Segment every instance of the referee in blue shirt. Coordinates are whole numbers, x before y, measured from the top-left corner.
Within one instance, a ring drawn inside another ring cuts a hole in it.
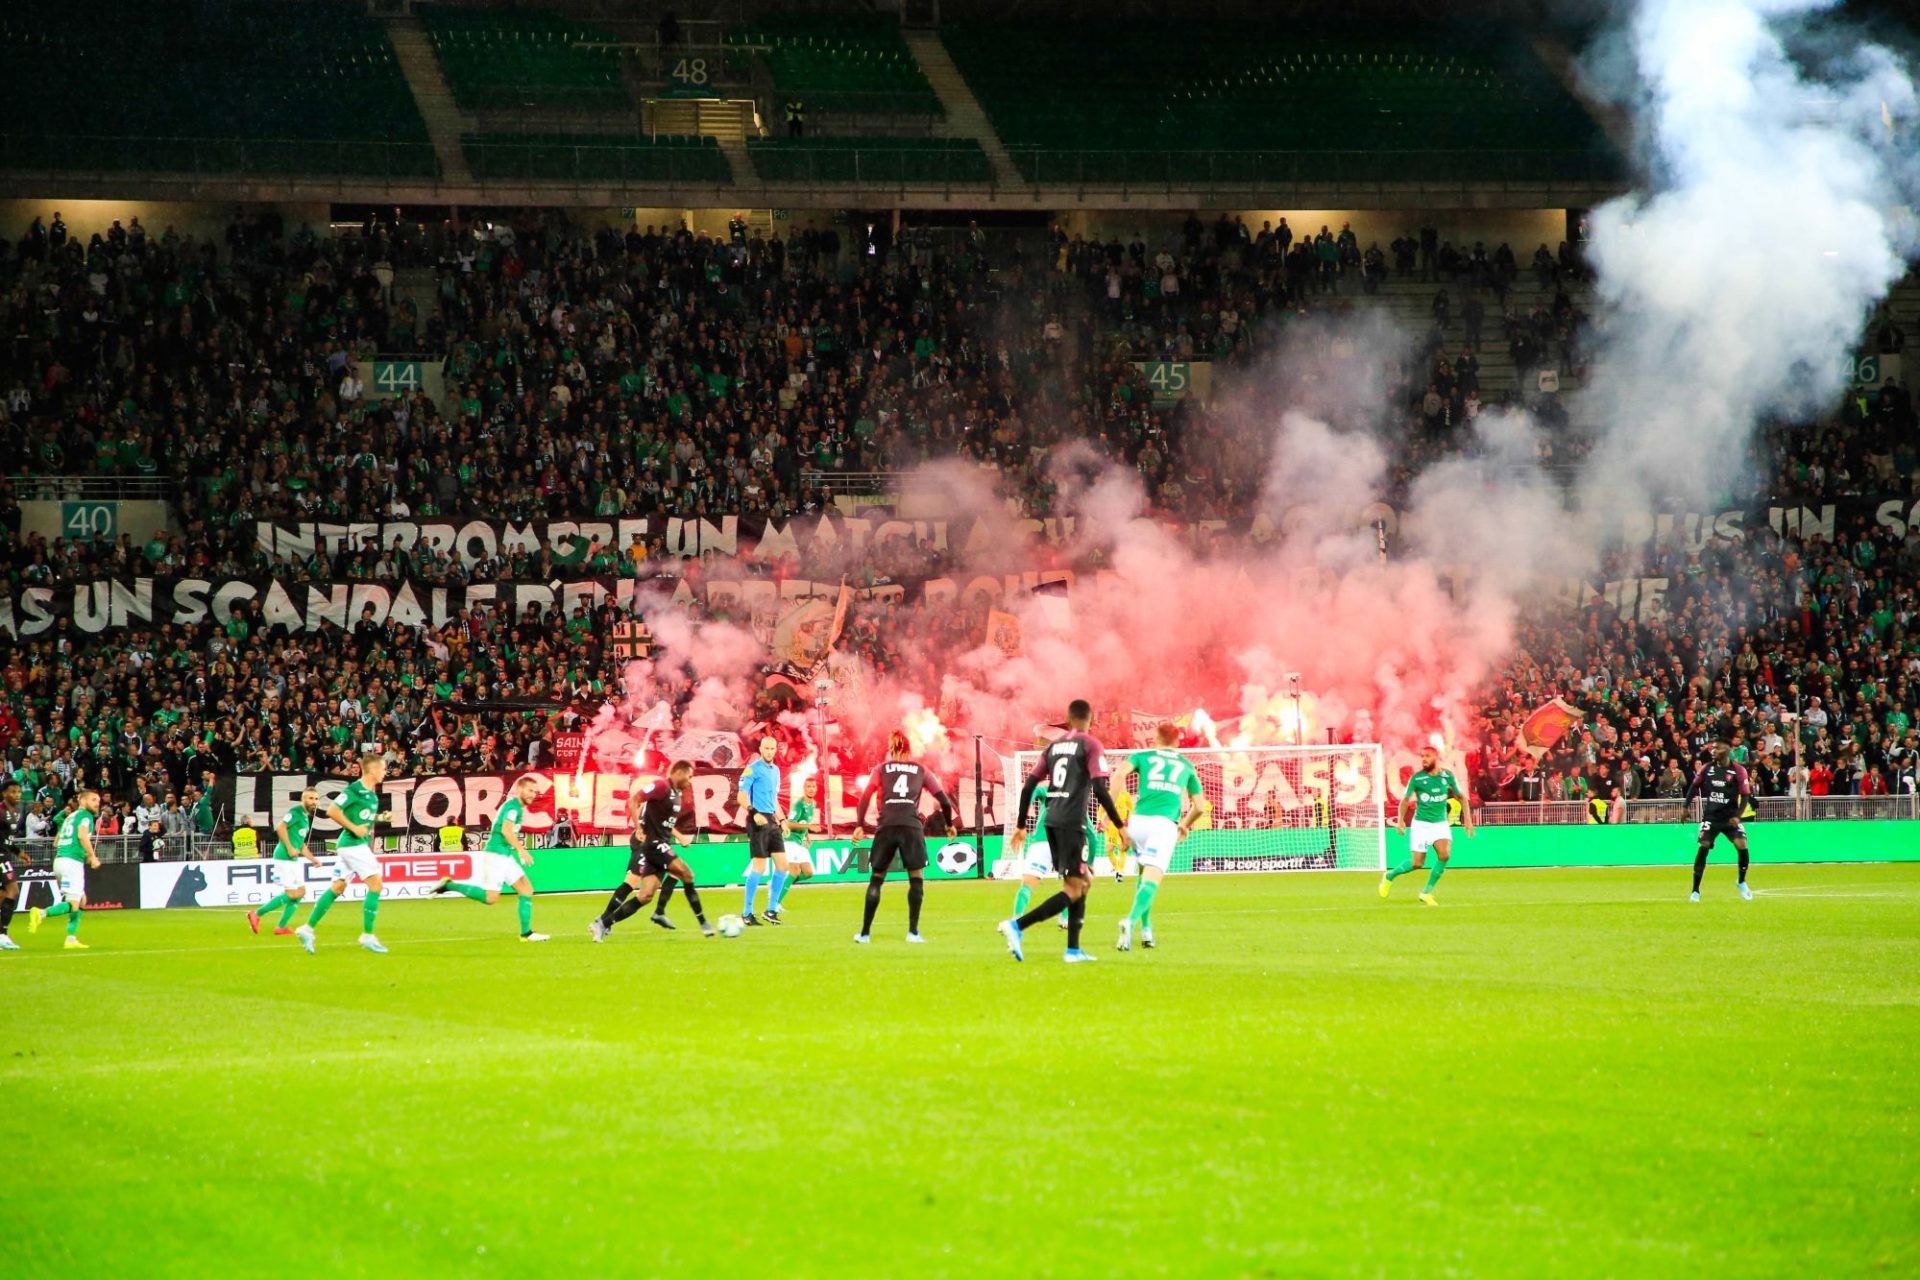
[[[774,762],[779,748],[775,738],[767,735],[759,742],[759,754],[742,773],[739,780],[739,795],[749,837],[750,857],[745,879],[745,925],[779,924],[781,901],[790,882],[780,829],[778,799],[782,772]],[[755,903],[762,878],[767,874],[769,862],[773,863],[765,921],[755,915]]]

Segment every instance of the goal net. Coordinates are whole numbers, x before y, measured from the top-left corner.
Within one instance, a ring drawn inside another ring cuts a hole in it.
[[[1175,872],[1291,870],[1385,870],[1386,799],[1383,754],[1379,744],[1322,745],[1179,750],[1194,767],[1212,811],[1176,848],[1171,869]],[[1012,837],[1019,816],[1014,812],[1025,777],[1035,768],[1040,752],[1024,751],[1004,757],[1007,837]],[[1131,753],[1110,749],[1111,791],[1123,819],[1130,817],[1138,783],[1127,764]],[[1108,872],[1116,837],[1096,800],[1090,800],[1091,849],[1098,873]],[[993,869],[998,878],[1020,878],[1026,860],[1002,855]],[[1027,823],[1029,833],[1037,825],[1043,806],[1036,801]]]

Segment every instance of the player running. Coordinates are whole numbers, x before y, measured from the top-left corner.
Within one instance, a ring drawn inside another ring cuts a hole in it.
[[[761,738],[758,755],[742,773],[737,786],[749,836],[750,856],[745,881],[744,925],[781,924],[780,909],[789,880],[783,841],[780,834],[778,807],[781,772],[776,763],[778,741],[770,735]],[[772,870],[765,921],[755,915],[754,906],[761,882],[771,864]]]
[[[336,861],[333,879],[316,901],[306,922],[295,931],[304,949],[311,954],[316,950],[315,928],[355,877],[366,884],[366,895],[362,905],[363,929],[358,944],[373,953],[384,954],[388,951],[374,933],[382,884],[381,869],[371,843],[377,823],[392,816],[379,813],[377,789],[385,779],[387,763],[383,753],[366,753],[360,758],[360,779],[350,783],[329,808],[326,815],[343,829],[334,849]]]
[[[321,865],[309,845],[312,820],[318,806],[317,789],[308,786],[297,801],[276,825],[277,842],[273,854],[274,870],[279,892],[260,908],[249,910],[245,919],[256,936],[260,931],[262,917],[279,908],[282,917],[272,932],[282,936],[294,933],[289,924],[306,892],[305,867]]]
[[[9,936],[11,922],[25,888],[20,876],[27,866],[24,851],[19,849],[14,843],[14,821],[20,810],[21,794],[18,781],[9,779],[0,788],[0,951],[21,950],[20,945]]]
[[[1463,834],[1470,839],[1475,831],[1471,807],[1451,772],[1440,768],[1438,749],[1429,744],[1421,749],[1420,769],[1410,776],[1392,825],[1397,828],[1409,824],[1409,860],[1386,872],[1379,884],[1379,894],[1383,899],[1389,896],[1393,879],[1423,867],[1426,852],[1431,848],[1436,860],[1418,900],[1426,906],[1438,906],[1434,890],[1450,859],[1451,831],[1448,815],[1448,800],[1457,798],[1461,805]]]
[[[1117,950],[1129,952],[1136,927],[1143,947],[1155,946],[1150,913],[1161,880],[1168,871],[1175,846],[1212,810],[1191,762],[1173,749],[1179,738],[1179,728],[1165,721],[1156,728],[1157,748],[1140,751],[1129,757],[1128,767],[1136,779],[1134,806],[1126,831],[1139,867],[1139,881],[1130,914],[1120,920]]]
[[[1025,841],[1023,849],[1017,851],[1024,863],[1021,883],[1014,900],[1013,917],[1018,918],[1028,909],[1033,891],[1045,880],[1057,878],[1043,827],[1036,834]],[[1044,806],[1048,794],[1044,780],[1035,788],[1034,799]],[[1049,744],[1046,738],[1035,740],[1034,749],[1043,753]],[[1059,930],[1067,929],[1067,916],[1063,914],[1056,918]],[[1093,840],[1092,823],[1090,817],[1087,824],[1089,845]]]
[[[30,911],[29,933],[36,933],[45,918],[64,916],[67,920],[65,949],[89,949],[77,937],[80,921],[86,906],[86,870],[100,868],[94,841],[94,827],[101,802],[100,792],[87,787],[76,796],[76,808],[64,817],[58,832],[53,867],[63,900],[44,910],[36,908]]]
[[[524,827],[527,809],[536,796],[539,780],[529,775],[516,780],[511,797],[498,809],[486,844],[478,859],[479,883],[459,883],[445,876],[432,892],[436,895],[452,892],[488,905],[497,903],[503,888],[510,887],[517,897],[520,939],[528,943],[546,942],[549,936],[532,931],[533,887],[523,868],[532,866],[535,860],[525,842]]]
[[[704,935],[714,937],[717,931],[707,921],[691,870],[673,848],[688,839],[677,830],[685,791],[689,789],[693,766],[685,760],[671,763],[666,777],[629,793],[628,816],[632,829],[628,870],[623,882],[615,887],[602,913],[588,924],[593,942],[605,941],[618,923],[641,911],[668,877],[679,880]]]
[[[1096,798],[1115,828],[1123,828],[1110,792],[1103,745],[1089,731],[1092,710],[1086,700],[1075,700],[1068,708],[1068,733],[1048,745],[1024,784],[1016,812],[1018,821],[1011,852],[1017,856],[1025,842],[1027,816],[1034,793],[1043,781],[1048,787],[1044,826],[1053,867],[1062,876],[1063,889],[1018,918],[1002,922],[998,927],[1015,961],[1023,960],[1022,937],[1024,930],[1066,911],[1069,934],[1064,959],[1069,963],[1084,963],[1097,959],[1079,946],[1093,869],[1086,860],[1088,836],[1086,831],[1089,793]],[[1122,854],[1131,847],[1124,829],[1118,841]]]
[[[1716,737],[1711,749],[1712,759],[1698,770],[1687,789],[1685,799],[1690,803],[1697,795],[1704,801],[1693,871],[1691,902],[1700,902],[1700,887],[1710,852],[1721,836],[1726,836],[1736,849],[1738,860],[1738,893],[1743,900],[1752,900],[1753,894],[1748,885],[1749,849],[1742,819],[1752,801],[1752,787],[1744,766],[1730,759],[1731,747],[1725,736]]]
[[[909,874],[908,902],[909,928],[905,941],[916,945],[925,942],[918,929],[924,894],[924,873],[927,862],[925,832],[919,809],[923,790],[931,792],[947,824],[951,825],[954,810],[938,779],[910,756],[910,742],[898,729],[889,735],[889,759],[876,768],[862,794],[856,821],[858,830],[865,830],[869,804],[879,795],[878,826],[872,839],[870,880],[866,892],[862,928],[853,941],[867,945],[888,872],[897,856]]]

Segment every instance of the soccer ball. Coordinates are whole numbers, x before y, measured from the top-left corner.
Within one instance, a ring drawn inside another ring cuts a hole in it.
[[[737,915],[729,914],[721,917],[717,923],[718,931],[722,936],[730,938],[740,937],[744,930],[744,923],[741,917]]]
[[[950,842],[939,849],[936,854],[936,863],[944,873],[950,876],[959,876],[968,873],[975,867],[977,852],[973,844],[956,840]]]

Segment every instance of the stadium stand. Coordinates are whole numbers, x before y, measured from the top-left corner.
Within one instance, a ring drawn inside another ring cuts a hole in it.
[[[598,134],[521,134],[489,133],[462,135],[462,147],[475,177],[484,180],[520,180],[586,182],[692,182],[724,184],[732,177],[718,143],[713,138],[668,136],[644,137]]]
[[[882,15],[819,15],[770,13],[727,37],[733,45],[758,49],[778,96],[801,99],[812,112],[854,115],[898,115],[941,116],[944,109],[901,35],[898,20]]]
[[[466,110],[548,107],[592,111],[630,110],[614,35],[600,28],[531,9],[483,9],[430,5],[418,7],[457,103]]]
[[[598,548],[572,568],[519,551],[470,568],[421,543],[292,558],[265,555],[251,533],[254,519],[809,512],[825,505],[824,477],[953,451],[994,467],[1037,516],[1053,510],[1045,453],[1060,440],[1094,440],[1136,469],[1163,514],[1193,519],[1243,512],[1265,460],[1234,420],[1197,401],[1158,406],[1132,357],[1212,355],[1219,379],[1248,381],[1288,330],[1335,312],[1353,269],[1322,293],[1226,219],[1149,246],[1058,237],[1042,251],[914,231],[866,256],[829,231],[709,238],[671,227],[587,234],[556,218],[523,217],[495,227],[446,228],[435,247],[373,235],[327,239],[249,219],[215,246],[135,226],[81,245],[38,223],[0,256],[0,327],[17,336],[6,349],[0,465],[8,473],[154,477],[177,485],[181,532],[100,542],[21,538],[12,497],[0,498],[0,563],[16,587],[145,572],[384,582],[652,576],[686,571],[661,545]],[[1488,693],[1478,739],[1507,742],[1517,717],[1556,695],[1580,708],[1585,722],[1535,771],[1498,753],[1471,761],[1486,798],[1646,797],[1667,792],[1705,725],[1731,715],[1764,794],[1878,794],[1913,769],[1920,710],[1920,532],[1860,526],[1819,535],[1659,541],[1609,572],[1661,574],[1674,582],[1667,620],[1635,623],[1594,604],[1577,627],[1560,615],[1523,619],[1518,651]],[[404,740],[414,769],[501,769],[596,705],[604,618],[549,608],[515,619],[485,607],[437,633],[383,625],[286,636],[248,607],[190,628],[133,629],[81,644],[66,629],[0,646],[14,696],[0,712],[0,747],[50,808],[81,778],[104,781],[123,805],[148,792],[186,812],[202,767],[341,769],[367,731]],[[1777,498],[1899,490],[1920,470],[1911,398],[1895,387],[1850,399],[1821,433],[1774,429],[1757,443],[1757,470]],[[1418,351],[1386,367],[1403,479],[1460,446],[1451,424],[1479,400],[1447,354]],[[978,606],[896,607],[860,600],[846,644],[895,672],[980,642],[986,621]],[[339,373],[352,351],[431,351],[444,360],[450,401],[352,399]],[[387,298],[371,268],[379,260],[440,262],[437,307],[427,317]],[[560,717],[429,712],[427,702],[511,695],[565,701]],[[946,568],[945,552],[902,548],[863,565],[861,582]],[[1794,777],[1778,713],[1796,696],[1823,700],[1801,743],[1807,774]],[[759,577],[767,567],[708,555],[699,573]],[[40,279],[57,306],[28,305],[25,279]],[[1578,260],[1544,282],[1578,290]],[[1436,381],[1444,410],[1424,411]]]
[[[13,170],[130,170],[199,173],[244,172],[265,175],[432,176],[438,167],[422,121],[382,28],[347,0],[302,3],[293,22],[286,4],[236,2],[220,23],[185,22],[165,7],[120,5],[106,0],[19,0],[0,8],[0,108],[7,116],[0,165]]]
[[[1296,181],[1542,180],[1608,177],[1616,165],[1597,127],[1511,34],[1469,33],[1402,38],[1372,34],[1305,34],[1182,21],[1179,25],[1104,22],[1095,41],[1083,29],[1029,24],[957,26],[943,32],[947,46],[1024,174],[1033,181],[1109,183]]]
[[[902,184],[988,183],[994,178],[992,166],[981,146],[973,139],[860,137],[750,138],[746,146],[757,174],[766,182],[826,182]]]

